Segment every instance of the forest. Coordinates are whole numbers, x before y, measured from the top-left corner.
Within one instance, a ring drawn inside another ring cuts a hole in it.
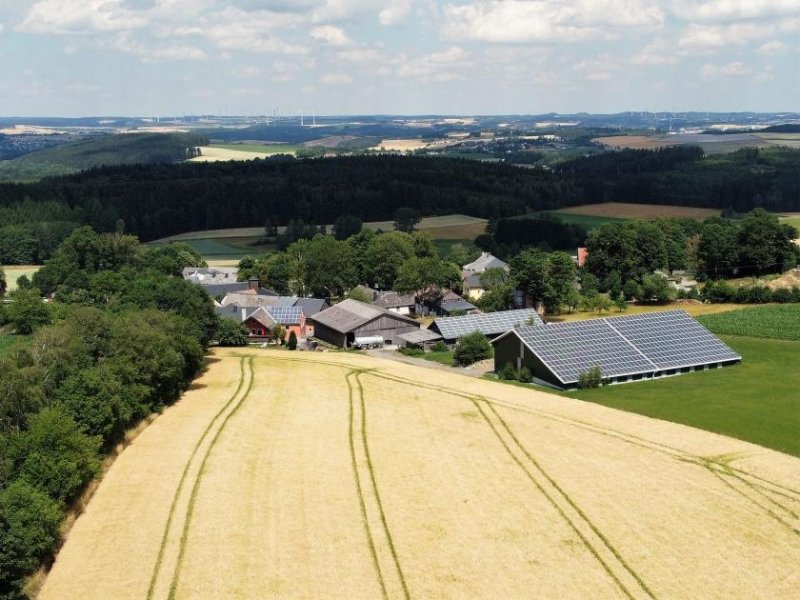
[[[15,331],[4,339],[20,340],[0,356],[0,599],[26,597],[25,578],[50,561],[60,541],[62,520],[100,470],[103,457],[124,439],[125,432],[150,415],[175,401],[204,366],[204,353],[219,324],[211,301],[202,289],[180,278],[181,268],[203,262],[181,243],[148,250],[133,237],[115,233],[101,235],[86,227],[75,230],[53,253],[53,258],[28,282],[11,294],[10,302],[0,304],[0,325]],[[58,287],[58,299],[47,303],[34,285]]]
[[[604,153],[567,162],[555,171],[440,157],[378,155],[297,160],[287,156],[243,162],[125,165],[95,168],[73,175],[49,178],[30,184],[0,184],[0,236],[7,225],[23,225],[26,214],[36,213],[35,223],[72,222],[89,225],[100,231],[113,231],[123,223],[124,230],[146,241],[188,231],[264,225],[268,220],[281,226],[296,218],[309,223],[331,223],[341,214],[351,214],[365,221],[390,220],[398,207],[409,207],[427,215],[459,213],[496,220],[535,211],[547,210],[579,204],[612,201],[715,207],[743,213],[759,206],[774,211],[800,211],[800,149],[746,149],[724,156],[703,157],[698,148],[678,147],[655,151],[631,150]],[[43,206],[34,212],[30,203]]]

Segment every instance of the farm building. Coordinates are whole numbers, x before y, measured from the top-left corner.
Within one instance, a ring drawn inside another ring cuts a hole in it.
[[[420,323],[409,317],[352,299],[348,299],[317,314],[309,319],[315,327],[315,336],[321,340],[339,347],[344,348],[351,346],[356,337],[366,337],[381,336],[387,344],[396,343],[399,339],[399,335],[420,329]]]
[[[561,388],[576,387],[580,375],[595,367],[599,367],[603,378],[609,383],[621,383],[673,375],[733,364],[741,361],[741,357],[682,310],[532,326],[518,327],[493,340],[495,355],[495,371],[499,372],[509,363],[515,368],[527,367],[535,378]]]
[[[464,335],[477,331],[482,333],[491,339],[507,332],[516,326],[529,324],[542,325],[542,320],[534,309],[518,309],[504,311],[438,318],[430,325],[429,330],[438,335],[449,345],[453,345]]]
[[[293,330],[298,338],[305,337],[308,333],[306,325],[306,319],[301,307],[264,306],[252,307],[241,307],[232,305],[217,307],[216,312],[222,317],[235,319],[245,324],[250,333],[250,337],[256,339],[267,339],[271,337],[271,330],[278,323],[286,329],[287,336]]]
[[[422,329],[399,335],[399,343],[404,347],[421,349],[428,351],[434,344],[443,340],[441,335],[429,329],[420,328]]]
[[[487,252],[483,252],[479,258],[472,262],[462,267],[462,276],[464,293],[468,299],[478,299],[484,294],[485,290],[481,281],[481,276],[487,269],[494,268],[500,268],[508,272],[509,268],[508,264]]]
[[[416,314],[426,315],[449,316],[455,313],[461,314],[466,313],[470,314],[479,312],[478,308],[451,290],[446,290],[436,297],[426,299],[422,301],[417,300],[416,309]]]

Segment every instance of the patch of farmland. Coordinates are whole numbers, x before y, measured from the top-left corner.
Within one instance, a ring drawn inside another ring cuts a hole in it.
[[[403,151],[412,151],[427,148],[430,144],[420,139],[383,139],[380,143],[372,148],[378,150],[405,152]]]
[[[231,144],[229,145],[213,145],[201,147],[201,155],[190,159],[190,161],[197,162],[209,162],[243,160],[252,160],[256,158],[265,158],[277,154],[295,154],[296,150],[295,146],[275,144],[269,145],[255,145]]]
[[[31,279],[34,273],[35,273],[42,267],[38,265],[7,265],[1,267],[5,273],[8,288],[7,292],[14,291],[17,287],[17,279],[24,275]]]
[[[780,305],[771,305],[759,306],[700,317],[699,321],[713,332],[719,334],[792,340],[800,341],[800,304],[782,304]]]
[[[569,214],[599,217],[607,217],[619,219],[651,219],[661,217],[673,217],[703,219],[713,216],[719,216],[721,210],[703,208],[666,205],[608,202],[604,203],[581,205],[551,211],[557,214]]]
[[[626,148],[631,149],[656,149],[667,145],[659,137],[631,135],[623,135],[619,136],[610,136],[594,138],[592,141],[611,148],[620,149]]]
[[[214,351],[214,360],[193,390],[154,421],[114,463],[68,537],[40,594],[39,598],[125,598],[494,597],[790,597],[798,590],[800,488],[796,481],[800,460],[744,442],[571,399],[438,371],[435,381],[418,367],[352,353],[310,353],[246,349]]]

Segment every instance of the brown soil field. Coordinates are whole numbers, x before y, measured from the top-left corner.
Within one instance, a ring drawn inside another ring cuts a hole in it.
[[[583,205],[560,209],[552,212],[580,215],[629,219],[649,219],[661,217],[683,217],[697,219],[703,219],[713,216],[719,216],[721,210],[715,209],[676,206],[609,202],[605,203]]]
[[[211,598],[510,598],[535,597],[670,598],[795,597],[800,586],[800,460],[734,439],[562,397],[443,372],[351,353],[231,349],[214,351],[212,365],[181,401],[158,417],[116,460],[70,533],[38,597],[42,599]]]

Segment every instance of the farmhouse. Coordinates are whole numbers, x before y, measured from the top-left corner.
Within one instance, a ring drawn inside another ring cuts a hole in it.
[[[280,324],[286,329],[287,335],[293,331],[298,338],[305,337],[308,333],[306,325],[306,318],[301,307],[263,306],[252,307],[231,305],[216,308],[217,314],[222,317],[234,319],[245,324],[251,338],[260,339],[271,338],[271,330],[276,324]]]
[[[470,299],[479,299],[485,292],[481,279],[481,275],[488,269],[493,268],[500,268],[508,272],[509,268],[508,264],[487,252],[483,252],[479,258],[472,262],[462,267],[463,288],[466,296]]]
[[[342,348],[351,347],[357,337],[366,337],[381,336],[387,344],[396,343],[399,339],[399,335],[420,329],[420,323],[409,317],[352,299],[348,299],[318,313],[309,319],[315,327],[315,336],[321,340]]]
[[[719,367],[740,362],[742,358],[684,311],[671,311],[533,326],[516,327],[493,341],[495,353],[495,373],[509,364],[516,369],[526,367],[536,379],[563,388],[575,387],[578,383],[580,375],[595,367],[599,367],[603,378],[609,383],[619,383],[660,377]]]
[[[534,309],[529,308],[449,317],[438,318],[430,325],[429,330],[438,335],[449,345],[456,344],[462,336],[478,331],[482,333],[491,339],[507,332],[516,326],[525,325],[542,325],[542,320]]]

